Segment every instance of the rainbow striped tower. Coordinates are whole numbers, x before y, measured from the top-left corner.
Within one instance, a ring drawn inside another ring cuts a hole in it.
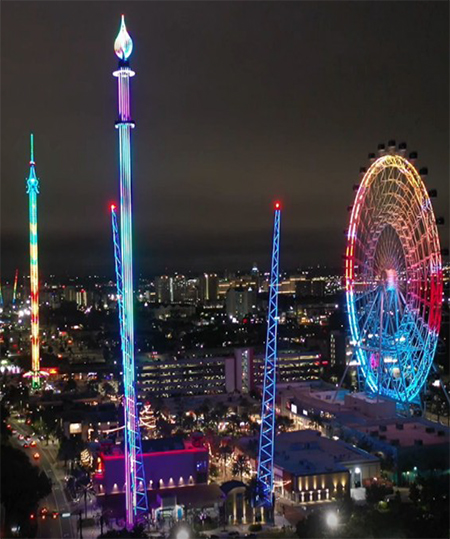
[[[30,136],[30,169],[27,181],[27,192],[29,196],[29,219],[30,241],[30,278],[31,300],[31,369],[32,389],[39,389],[41,386],[39,332],[39,290],[38,267],[38,244],[37,221],[37,196],[39,193],[39,181],[36,175],[34,156],[34,142],[33,133]]]
[[[136,382],[134,350],[133,265],[132,238],[131,140],[131,129],[135,127],[130,114],[130,92],[129,81],[135,74],[130,68],[128,59],[133,49],[133,42],[127,31],[123,14],[120,29],[114,44],[114,50],[119,59],[118,69],[113,74],[118,80],[118,96],[119,118],[116,124],[119,136],[120,208],[120,237],[116,244],[115,254],[116,258],[116,268],[120,273],[117,278],[123,288],[118,298],[121,303],[121,333],[123,365],[125,445],[125,482],[126,524],[128,529],[132,528],[148,514],[148,504],[136,396]],[[113,225],[117,227],[114,208],[112,208]],[[117,248],[120,241],[120,252]]]

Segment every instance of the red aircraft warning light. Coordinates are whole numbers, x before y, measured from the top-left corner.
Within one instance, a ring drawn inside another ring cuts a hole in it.
[[[275,209],[275,210],[279,210],[281,209],[281,205],[280,201],[276,201],[274,205]]]

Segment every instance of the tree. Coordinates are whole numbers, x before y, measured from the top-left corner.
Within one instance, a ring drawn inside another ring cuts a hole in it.
[[[223,471],[225,475],[225,473],[226,465],[228,460],[231,456],[232,452],[232,449],[227,445],[219,447],[219,453],[220,459],[223,463]]]
[[[241,481],[242,481],[243,477],[244,474],[248,474],[250,473],[250,469],[249,460],[245,455],[238,455],[238,456],[232,467],[232,472],[233,476],[239,476]]]
[[[1,425],[1,438],[4,442],[5,441],[10,437],[11,433],[9,429],[7,428],[7,424],[9,416],[9,411],[6,407],[2,401],[0,409]]]
[[[70,377],[66,383],[64,387],[64,392],[67,392],[74,391],[77,389],[77,385],[75,380],[71,377]]]
[[[256,478],[258,477],[253,477],[247,485],[245,496],[248,503],[253,507],[257,507],[258,501],[264,497],[264,488],[261,482]]]
[[[85,448],[85,444],[80,437],[71,437],[69,438],[63,437],[60,443],[59,452],[58,457],[64,460],[66,467],[68,460],[72,461],[79,458],[81,451]]]
[[[210,463],[209,470],[209,474],[210,478],[217,478],[219,474],[218,466],[213,463]]]
[[[33,529],[30,520],[30,515],[36,511],[39,501],[50,494],[52,489],[51,482],[45,473],[31,464],[27,456],[21,450],[2,444],[1,448],[2,452],[1,481],[2,503],[4,507],[5,528],[7,532],[6,537],[11,537],[11,525],[19,525],[23,537],[30,537]]]
[[[292,419],[286,416],[282,415],[278,415],[276,418],[276,427],[278,432],[285,432],[289,431],[290,428],[292,428],[293,423]]]
[[[121,530],[110,530],[101,535],[98,536],[98,539],[108,538],[115,539],[113,538],[121,539],[119,538],[130,539],[147,539],[148,535],[144,531],[144,526],[140,525],[136,525],[131,532],[125,528]]]
[[[370,486],[366,487],[366,499],[368,503],[374,504],[379,502],[383,500],[385,496],[392,493],[393,489],[386,486],[387,485],[379,484],[374,482]]]

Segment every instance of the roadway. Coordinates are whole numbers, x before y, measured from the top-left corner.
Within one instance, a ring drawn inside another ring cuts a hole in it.
[[[62,514],[74,513],[77,508],[73,507],[71,502],[67,500],[64,487],[64,471],[58,463],[57,456],[58,448],[57,444],[51,444],[47,445],[35,436],[33,438],[36,442],[36,447],[25,449],[22,448],[24,441],[19,441],[17,435],[12,435],[13,444],[20,448],[29,456],[31,462],[35,465],[40,467],[52,481],[52,490],[51,494],[41,501],[41,508],[47,508],[49,514],[44,518],[38,513],[37,518],[38,526],[37,537],[41,539],[73,539],[77,537],[75,517],[63,518]],[[17,419],[10,417],[10,423],[13,429],[24,436],[31,435],[32,431],[26,424],[17,422]],[[37,451],[40,456],[39,460],[34,460],[32,456]],[[52,513],[58,513],[57,517],[53,518]]]

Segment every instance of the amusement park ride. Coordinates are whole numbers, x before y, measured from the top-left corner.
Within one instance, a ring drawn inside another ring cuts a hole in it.
[[[278,310],[279,276],[280,230],[281,208],[280,202],[276,202],[274,209],[274,224],[269,296],[266,348],[264,368],[263,393],[261,416],[257,478],[256,506],[266,508],[269,520],[273,519],[273,510],[274,474],[273,469],[275,433],[275,409],[276,387],[277,351]]]
[[[34,156],[34,138],[32,133],[30,136],[30,167],[29,176],[27,180],[27,191],[29,198],[29,228],[30,250],[30,279],[31,301],[31,371],[23,376],[31,378],[32,386],[33,391],[41,389],[41,378],[47,374],[40,370],[40,350],[39,327],[39,288],[38,265],[38,240],[37,217],[37,196],[39,193],[39,180],[36,175]],[[15,303],[17,287],[18,270],[16,270],[14,285],[14,293],[13,298]]]
[[[396,147],[395,141],[390,141],[387,148],[380,144],[377,159],[373,153],[369,155],[371,164],[368,170],[362,169],[362,176],[351,211],[345,259],[346,302],[354,359],[346,366],[357,365],[360,388],[371,395],[395,400],[404,411],[421,405],[421,398],[434,358],[440,330],[443,289],[442,259],[437,227],[444,220],[436,219],[424,180],[428,169],[417,170],[415,166],[417,155],[414,151],[406,158],[406,143]]]
[[[114,44],[114,50],[119,59],[118,69],[113,74],[118,80],[118,93],[119,119],[116,123],[119,135],[120,207],[120,234],[117,224],[115,205],[111,206],[118,299],[123,367],[125,444],[125,489],[126,523],[128,530],[145,518],[148,512],[148,505],[136,395],[134,344],[133,276],[132,231],[131,151],[131,130],[135,125],[131,118],[129,80],[135,73],[130,69],[129,60],[133,47],[133,42],[127,31],[123,14],[120,29]]]

